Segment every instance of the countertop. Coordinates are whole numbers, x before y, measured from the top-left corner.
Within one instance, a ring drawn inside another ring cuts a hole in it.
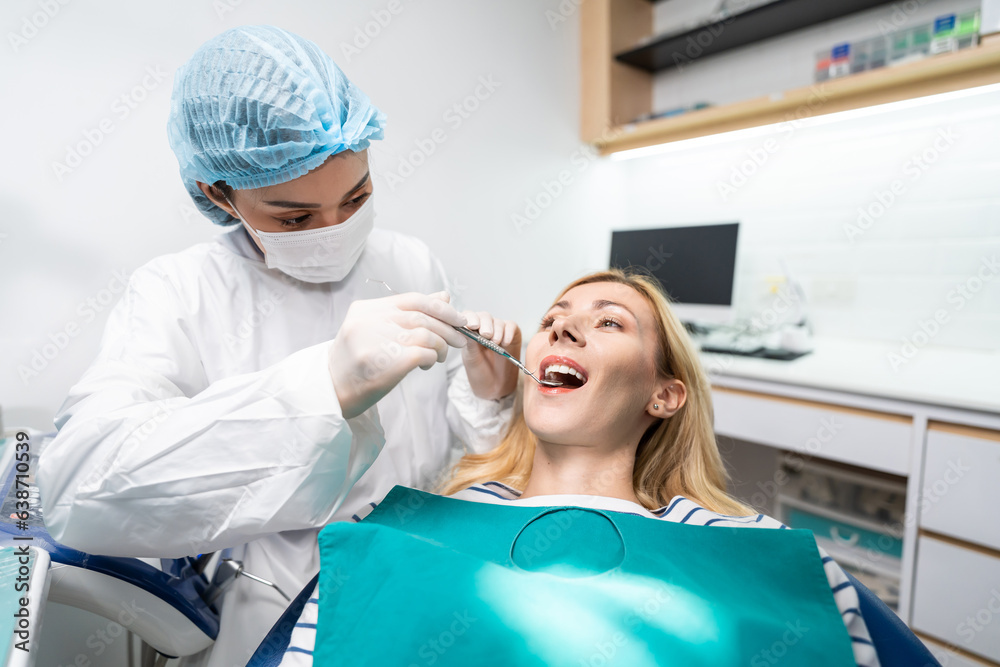
[[[904,356],[900,343],[819,337],[814,340],[814,352],[792,361],[782,361],[722,354],[700,353],[706,371],[713,377],[731,376],[791,384],[1000,414],[1000,353],[966,349],[930,346],[906,351],[911,357]]]

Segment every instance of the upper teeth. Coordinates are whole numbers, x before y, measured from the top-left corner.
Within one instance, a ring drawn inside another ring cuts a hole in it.
[[[566,365],[551,365],[546,368],[545,374],[547,375],[551,373],[558,373],[572,375],[578,378],[581,382],[584,381],[584,377],[581,373]]]

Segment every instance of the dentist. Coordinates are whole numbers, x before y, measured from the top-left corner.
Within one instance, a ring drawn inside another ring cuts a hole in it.
[[[230,30],[205,43],[176,74],[168,132],[185,186],[202,213],[228,230],[209,242],[154,259],[134,272],[124,295],[110,315],[96,360],[72,389],[57,416],[58,436],[42,451],[38,475],[47,527],[59,542],[91,553],[139,557],[183,557],[229,548],[247,570],[294,595],[318,572],[317,529],[380,499],[396,484],[430,488],[458,450],[450,433],[476,453],[492,448],[510,415],[517,368],[467,340],[451,327],[468,325],[518,355],[521,341],[517,325],[451,307],[443,267],[423,243],[412,237],[374,228],[374,199],[366,148],[383,135],[384,116],[315,43],[271,26],[249,26]],[[243,665],[287,603],[274,589],[240,576],[222,599],[221,627],[216,644],[183,664],[219,667]],[[386,281],[398,295],[361,300],[378,293],[366,278]]]

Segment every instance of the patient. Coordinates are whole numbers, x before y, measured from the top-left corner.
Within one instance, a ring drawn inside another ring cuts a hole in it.
[[[525,376],[512,421],[501,444],[486,454],[464,456],[438,491],[452,499],[511,507],[575,507],[609,511],[623,540],[648,519],[658,520],[658,530],[675,523],[684,536],[730,538],[735,527],[785,528],[776,520],[759,514],[726,493],[726,475],[714,436],[710,387],[694,347],[655,281],[646,276],[613,270],[589,275],[568,285],[545,315],[527,347],[525,365],[540,377],[561,382],[562,387],[543,387]],[[832,597],[849,636],[854,660],[859,665],[879,665],[858,605],[857,594],[838,565],[808,539],[822,581],[820,596]],[[307,605],[284,664],[307,664],[316,614],[316,605]],[[728,551],[716,572],[738,569],[745,553]],[[413,527],[421,524],[412,517],[398,517],[383,512],[380,522]],[[594,548],[598,552],[609,541],[599,537],[601,517],[593,512]],[[456,531],[468,530],[456,508],[469,507],[452,503],[444,506],[455,517]],[[423,543],[416,541],[406,550],[418,563]],[[757,664],[772,664],[771,658],[781,657],[776,647],[773,656],[764,650]],[[785,535],[737,532],[745,537],[792,537]],[[382,504],[401,501],[397,486]],[[693,531],[685,526],[714,526],[723,530]],[[580,553],[590,547],[584,541],[571,548]],[[374,519],[384,507],[380,505],[360,526]],[[436,661],[443,654],[432,652],[422,657]],[[505,521],[505,514],[492,514],[497,524]],[[463,561],[457,561],[455,577],[460,578]],[[668,531],[656,539],[679,536]],[[517,562],[516,544],[509,553]],[[700,573],[707,582],[713,572]]]

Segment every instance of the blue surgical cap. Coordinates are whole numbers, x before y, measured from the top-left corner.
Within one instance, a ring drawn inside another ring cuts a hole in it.
[[[217,224],[231,224],[238,221],[205,197],[195,182],[213,183],[222,179],[233,189],[257,188],[287,182],[321,166],[328,157],[346,150],[361,151],[368,147],[370,140],[382,139],[385,117],[316,44],[274,26],[245,26],[226,31],[204,44],[177,72],[172,95],[168,133],[170,144],[178,159],[183,183],[199,209]]]

